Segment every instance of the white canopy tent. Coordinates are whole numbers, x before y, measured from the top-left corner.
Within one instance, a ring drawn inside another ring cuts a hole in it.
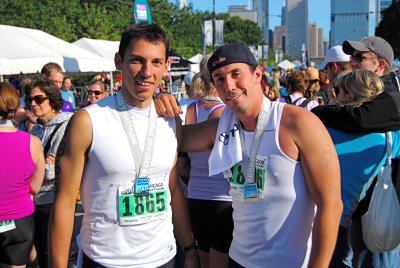
[[[49,62],[55,62],[62,66],[65,72],[107,72],[116,70],[114,61],[107,59],[75,45],[69,43],[42,31],[33,29],[4,25],[0,25],[0,75],[6,75],[24,73],[35,73],[40,72],[43,65]]]
[[[293,69],[296,65],[290,61],[289,61],[285,59],[284,61],[280,62],[277,66],[281,68],[286,71],[289,69]]]
[[[194,57],[189,58],[189,61],[193,62],[195,64],[191,64],[191,71],[196,73],[199,72],[200,72],[200,62],[202,61],[203,57],[203,55],[201,54],[197,54],[193,56]]]
[[[114,61],[114,57],[116,53],[119,49],[119,41],[113,41],[94,39],[84,38],[82,38],[72,43],[73,44],[87,50],[100,56],[108,60],[110,60]]]

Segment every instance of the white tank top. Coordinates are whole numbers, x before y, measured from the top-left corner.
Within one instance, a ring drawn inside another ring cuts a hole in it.
[[[173,231],[170,202],[171,198],[168,186],[170,173],[175,157],[177,146],[175,134],[175,119],[158,118],[153,157],[148,176],[151,184],[159,183],[161,188],[165,190],[167,213],[166,218],[138,225],[120,226],[118,215],[118,185],[133,181],[135,177],[135,164],[125,132],[118,113],[115,109],[114,97],[110,97],[85,108],[91,118],[93,129],[93,139],[83,177],[81,188],[81,196],[85,211],[81,229],[83,251],[88,257],[106,267],[157,267],[166,263],[176,255],[176,246]],[[149,108],[144,109],[129,107],[129,114],[133,119],[135,129],[142,152],[147,131]]]
[[[265,130],[257,156],[257,166],[262,166],[266,171],[264,186],[263,199],[253,203],[244,203],[233,199],[233,212],[234,226],[233,239],[229,253],[230,257],[244,267],[275,267],[279,268],[288,267],[306,267],[308,262],[310,247],[309,240],[311,236],[315,205],[311,198],[303,173],[300,162],[294,160],[285,155],[280,148],[278,136],[282,110],[285,104],[272,102],[270,117]],[[249,153],[254,132],[244,132],[245,143]],[[220,121],[225,120],[221,117]]]

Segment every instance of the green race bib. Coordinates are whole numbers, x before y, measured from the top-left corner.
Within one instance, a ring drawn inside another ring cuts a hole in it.
[[[242,185],[244,184],[246,180],[245,176],[243,172],[243,169],[240,163],[236,163],[231,169],[232,173],[232,176],[229,181],[234,184],[238,184]],[[266,173],[265,169],[260,167],[256,167],[255,170],[254,183],[256,183],[259,190],[264,191],[264,185],[265,181]]]
[[[132,193],[126,194],[119,194],[118,198],[119,200],[118,213],[120,221],[120,225],[133,225],[140,224],[152,221],[164,219],[167,215],[168,207],[168,193],[165,189],[161,191],[151,191],[148,195],[144,196],[136,196]]]

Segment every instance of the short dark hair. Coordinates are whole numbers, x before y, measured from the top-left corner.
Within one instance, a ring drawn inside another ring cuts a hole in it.
[[[46,94],[46,95],[49,99],[50,106],[56,111],[60,111],[64,103],[64,101],[61,96],[61,92],[57,87],[55,84],[48,80],[44,81],[37,80],[30,84],[27,90],[28,95],[30,94],[33,88],[39,88],[42,92]]]
[[[166,33],[158,26],[154,24],[150,24],[143,22],[144,23],[130,25],[123,33],[121,39],[119,47],[119,54],[122,60],[124,58],[126,50],[133,40],[138,40],[142,39],[152,44],[158,45],[161,43],[165,45],[166,51],[166,59],[168,58],[170,45],[168,37]]]
[[[293,93],[294,92],[301,92],[304,94],[308,87],[309,81],[305,73],[300,71],[294,71],[290,73],[289,72],[287,79],[287,85],[289,90],[289,94]]]
[[[49,62],[43,66],[41,70],[41,74],[43,74],[47,79],[50,76],[52,71],[57,72],[63,74],[63,70],[61,66],[58,64],[53,62]]]

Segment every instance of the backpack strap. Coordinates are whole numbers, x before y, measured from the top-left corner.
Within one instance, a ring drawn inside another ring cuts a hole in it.
[[[387,160],[389,164],[391,164],[392,156],[392,133],[390,130],[388,133],[387,131],[385,135],[387,139],[387,143],[386,146],[387,144],[386,148],[387,146],[387,151],[386,156],[387,154]]]
[[[284,98],[286,103],[288,104],[292,104],[292,101],[290,96],[283,96],[283,98]]]
[[[300,107],[306,108],[305,107],[313,100],[310,98],[308,98],[304,100],[299,106]]]
[[[46,157],[51,145],[51,142],[53,138],[57,131],[63,123],[58,123],[60,124],[57,124],[50,136],[45,146],[43,151],[44,153],[45,159]]]
[[[296,105],[297,102],[303,98],[304,97],[299,97],[293,101],[292,104]]]

